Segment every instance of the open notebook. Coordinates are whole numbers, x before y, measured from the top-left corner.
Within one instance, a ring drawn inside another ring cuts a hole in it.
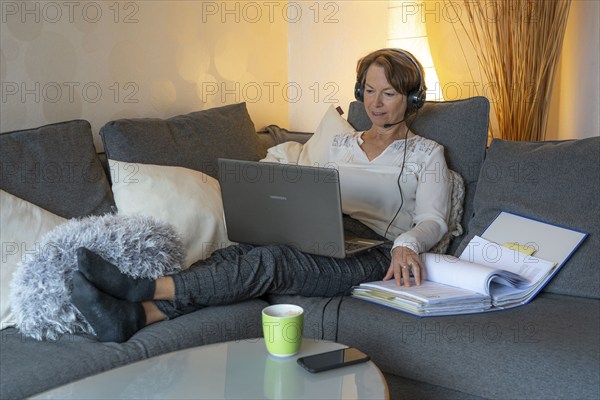
[[[459,257],[429,253],[421,254],[421,260],[424,266],[426,279],[420,286],[397,287],[394,280],[364,283],[353,289],[353,297],[384,305],[419,316],[453,315],[475,313],[510,308],[526,304],[532,300],[555,275],[587,237],[587,233],[561,227],[507,212],[500,212],[481,237],[475,236]]]

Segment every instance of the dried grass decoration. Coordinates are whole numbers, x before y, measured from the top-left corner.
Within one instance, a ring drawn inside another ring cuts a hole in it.
[[[492,130],[492,136],[509,140],[536,141],[544,139],[554,80],[561,51],[571,0],[491,0],[481,1],[465,0],[464,5],[470,28],[465,27],[461,18],[461,23],[476,52],[478,63],[488,81],[494,98],[490,99],[496,115],[498,135]]]

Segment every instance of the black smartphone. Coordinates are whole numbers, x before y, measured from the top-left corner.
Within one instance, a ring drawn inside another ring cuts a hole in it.
[[[369,361],[370,357],[356,348],[351,347],[303,357],[302,357],[297,360],[298,364],[310,372],[315,373]]]

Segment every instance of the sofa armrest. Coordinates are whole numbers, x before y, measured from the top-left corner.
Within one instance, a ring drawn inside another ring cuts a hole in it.
[[[265,151],[270,148],[279,144],[290,141],[293,141],[301,143],[305,143],[312,137],[313,133],[289,131],[276,125],[270,125],[258,132],[259,141],[261,148]]]

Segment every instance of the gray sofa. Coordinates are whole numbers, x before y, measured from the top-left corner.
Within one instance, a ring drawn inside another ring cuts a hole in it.
[[[511,310],[456,317],[419,318],[347,296],[331,298],[307,298],[296,296],[272,296],[220,307],[210,307],[144,328],[125,343],[101,343],[88,335],[66,335],[56,341],[37,341],[26,337],[13,327],[0,330],[0,399],[23,398],[99,372],[170,351],[217,342],[262,336],[259,311],[269,303],[293,302],[306,308],[305,337],[332,340],[357,347],[368,353],[387,377],[391,397],[429,398],[570,399],[600,398],[600,286],[599,249],[600,137],[574,141],[521,143],[494,140],[486,150],[489,103],[483,97],[451,102],[426,104],[415,121],[412,129],[443,144],[450,168],[460,173],[465,182],[466,193],[462,223],[466,234],[452,240],[448,253],[460,252],[461,243],[482,232],[499,210],[510,211],[588,232],[589,237],[554,279],[530,304]],[[3,168],[1,189],[68,219],[116,210],[105,162],[94,150],[90,125],[85,121],[70,121],[36,129],[0,134],[0,155]],[[306,141],[311,134],[293,133],[272,125],[257,134],[243,103],[162,120],[154,119],[120,120],[107,123],[101,131],[107,157],[121,161],[180,166],[197,169],[215,177],[217,157],[259,160],[270,146],[289,140]],[[51,165],[79,167],[87,173],[58,174],[51,179],[36,179],[36,173],[18,173],[22,169]],[[351,103],[348,121],[358,129],[366,129],[369,123],[361,103]]]

